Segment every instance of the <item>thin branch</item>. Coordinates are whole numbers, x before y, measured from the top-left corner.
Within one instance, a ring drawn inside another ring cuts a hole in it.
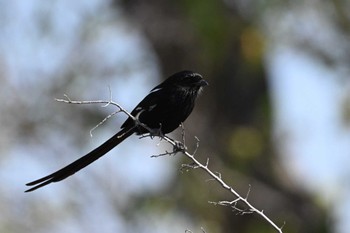
[[[110,114],[101,121],[95,126],[90,130],[90,136],[93,137],[92,132],[107,121],[107,120],[116,114],[122,112],[119,110],[116,111]],[[109,105],[105,105],[103,107],[107,106]]]
[[[56,98],[54,99],[58,102],[62,102],[70,104],[105,104],[101,107],[107,107],[105,106],[111,105],[116,106],[120,111],[124,113],[135,121],[137,121],[137,119],[133,116],[126,110],[117,103],[111,100],[107,101],[105,100],[101,100],[83,101],[72,100],[67,96],[69,95],[64,94],[64,97],[66,97],[66,99],[60,99]]]
[[[271,219],[264,214],[263,210],[260,210],[253,206],[247,199],[248,198],[244,198],[230,186],[224,182],[222,178],[209,169],[207,165],[204,165],[197,160],[194,156],[187,151],[182,152],[190,159],[194,162],[197,167],[203,170],[207,173],[221,185],[222,187],[230,192],[237,198],[235,202],[241,201],[242,202],[248,207],[249,211],[256,213],[266,220],[269,224],[275,228],[278,232],[282,233],[282,228],[277,226]],[[175,141],[174,140],[169,138],[170,137],[165,137],[164,140],[165,140],[174,146],[176,145]]]
[[[136,126],[143,127],[149,131],[149,134],[143,135],[141,137],[152,137],[157,136],[164,140],[173,146],[173,151],[170,152],[166,151],[165,153],[151,156],[152,157],[157,157],[167,155],[173,155],[179,152],[181,152],[187,156],[194,163],[190,164],[183,164],[181,169],[188,168],[197,169],[197,168],[201,169],[207,173],[211,178],[219,183],[223,188],[227,190],[236,198],[232,201],[208,202],[217,205],[230,206],[241,215],[252,213],[256,213],[268,222],[277,232],[282,233],[282,228],[284,227],[285,223],[280,228],[267,216],[265,214],[263,210],[260,210],[255,207],[248,201],[248,197],[250,193],[251,189],[250,185],[247,193],[245,197],[243,197],[222,179],[221,173],[217,172],[214,172],[209,169],[209,158],[204,165],[196,159],[195,156],[199,147],[199,140],[196,136],[195,138],[197,142],[196,147],[193,153],[189,153],[187,148],[185,144],[185,131],[183,125],[181,126],[182,130],[182,142],[177,141],[161,133],[161,130],[150,129],[118,104],[112,100],[112,94],[110,90],[110,100],[108,101],[103,100],[87,101],[81,101],[71,100],[68,95],[64,95],[66,99],[55,99],[56,101],[71,104],[104,104],[103,107],[111,105],[116,106],[118,110],[109,115],[105,118],[96,126],[90,131],[90,133],[96,128],[100,126],[110,118],[121,111],[134,120]],[[240,202],[244,203],[247,207],[247,209],[241,209],[236,206]],[[189,229],[184,232],[191,232]],[[203,233],[205,231],[202,229]]]
[[[186,233],[194,233],[190,230],[186,229],[185,232]],[[201,229],[202,233],[206,233],[206,232],[202,226]]]
[[[114,115],[119,112],[123,112],[124,113],[134,121],[136,126],[142,127],[149,131],[150,132],[150,136],[162,136],[160,130],[155,130],[148,127],[137,119],[137,118],[132,115],[120,105],[111,99],[108,101],[102,100],[82,101],[75,100],[71,100],[67,94],[64,94],[64,97],[66,97],[66,99],[60,99],[56,98],[54,99],[58,102],[63,102],[69,104],[105,104],[101,107],[107,107],[105,106],[111,105],[116,106],[119,110],[114,113],[111,114]],[[98,126],[102,124],[107,120],[102,120],[101,124],[98,124]],[[110,92],[110,97],[112,97],[111,90]],[[106,118],[108,119],[112,116],[108,116]]]

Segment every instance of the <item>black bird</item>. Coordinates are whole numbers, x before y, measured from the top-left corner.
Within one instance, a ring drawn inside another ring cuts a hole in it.
[[[68,177],[97,160],[131,135],[135,133],[139,135],[150,133],[149,130],[158,132],[165,135],[175,130],[181,123],[185,121],[192,111],[195,105],[195,101],[203,86],[209,85],[200,74],[190,71],[182,71],[174,74],[157,86],[151,90],[149,94],[137,105],[131,113],[137,120],[148,127],[144,127],[140,124],[135,123],[135,120],[129,117],[121,126],[121,130],[101,145],[84,156],[63,168],[49,175],[26,184],[28,186],[35,186],[25,191],[30,192],[54,182],[60,181]]]

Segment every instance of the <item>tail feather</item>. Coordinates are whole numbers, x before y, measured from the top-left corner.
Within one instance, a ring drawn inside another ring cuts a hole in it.
[[[124,128],[116,134],[101,145],[87,154],[61,169],[51,174],[31,182],[26,184],[28,186],[35,186],[25,191],[26,192],[30,192],[47,185],[53,182],[57,182],[62,180],[72,175],[78,171],[92,163],[101,157],[112,149],[128,137],[135,132],[134,128]]]

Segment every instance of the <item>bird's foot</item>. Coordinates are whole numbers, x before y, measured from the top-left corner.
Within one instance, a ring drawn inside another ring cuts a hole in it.
[[[156,137],[164,138],[165,136],[161,130],[161,128],[155,128],[153,129],[149,129],[149,135],[151,138]]]
[[[182,142],[180,141],[174,141],[175,143],[173,146],[173,151],[174,153],[181,152],[185,152],[187,149],[186,145]]]

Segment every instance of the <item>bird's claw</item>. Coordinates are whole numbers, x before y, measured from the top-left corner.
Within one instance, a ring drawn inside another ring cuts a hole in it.
[[[183,143],[179,141],[175,141],[175,145],[174,143],[173,148],[174,153],[180,152],[184,152],[188,149],[187,148],[184,143]]]
[[[161,128],[156,128],[154,129],[149,129],[149,134],[151,138],[156,137],[164,138],[165,136],[161,130]]]

